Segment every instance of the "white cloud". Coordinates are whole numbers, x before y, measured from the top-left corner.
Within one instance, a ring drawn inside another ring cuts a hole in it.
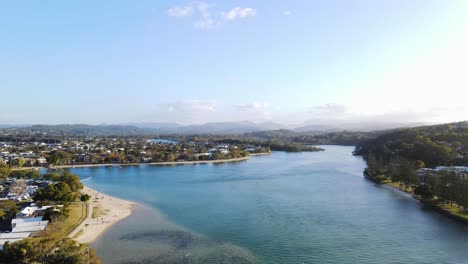
[[[292,12],[289,10],[284,10],[283,13],[284,16],[288,16],[292,15]]]
[[[169,9],[168,10],[167,12],[168,16],[175,17],[185,17],[190,16],[194,13],[194,9],[193,5],[189,4],[189,5],[180,6],[176,6]]]
[[[213,11],[215,5],[208,4],[207,2],[199,1],[194,1],[182,6],[177,6],[170,8],[167,12],[168,16],[173,17],[184,17],[193,16],[196,18],[193,24],[195,28],[202,29],[210,29],[219,27],[228,22],[249,17],[252,17],[256,15],[256,10],[252,8],[248,7],[244,8],[240,7],[236,7],[226,12]]]
[[[207,29],[214,28],[217,24],[217,23],[212,17],[211,11],[210,10],[212,6],[204,2],[199,2],[197,5],[197,9],[199,12],[200,16],[199,20],[196,21],[194,25],[196,28],[203,29]]]
[[[256,10],[252,8],[246,8],[236,7],[230,10],[231,11],[221,13],[221,15],[224,19],[229,20],[234,20],[242,18],[252,17],[256,15]]]

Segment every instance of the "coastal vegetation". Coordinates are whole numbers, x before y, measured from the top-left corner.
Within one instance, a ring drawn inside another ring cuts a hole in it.
[[[3,249],[0,253],[0,263],[45,264],[58,264],[62,263],[73,264],[78,264],[87,263],[96,264],[101,263],[94,250],[88,248],[86,244],[78,243],[71,239],[66,238],[60,241],[56,241],[47,237],[38,237],[36,238],[28,238],[11,244],[7,243],[5,244]]]
[[[43,220],[49,220],[48,229],[37,233],[35,237],[28,238],[12,243],[6,242],[0,254],[0,263],[41,263],[45,264],[54,263],[83,263],[89,259],[89,263],[100,263],[100,259],[96,255],[93,249],[91,249],[85,244],[77,242],[67,238],[68,234],[76,228],[87,216],[87,204],[79,202],[80,195],[80,191],[83,187],[78,177],[66,171],[59,173],[47,173],[35,178],[26,178],[27,172],[18,173],[13,171],[7,176],[23,182],[25,178],[31,181],[40,181],[47,184],[43,188],[39,188],[33,197],[35,202],[40,205],[54,205],[46,211]],[[1,222],[9,221],[16,216],[19,207],[25,204],[24,202],[15,202],[8,200],[0,201],[0,217],[4,220]],[[37,175],[37,172],[31,175]]]
[[[271,151],[277,151],[296,152],[300,152],[304,151],[305,152],[322,151],[325,149],[304,144],[292,142],[285,142],[276,140],[272,140],[264,142],[258,141],[254,141],[246,139],[236,139],[227,138],[223,139],[218,139],[214,142],[223,143],[233,144],[250,145],[260,145],[258,153],[267,153]]]
[[[455,215],[468,219],[468,176],[465,170],[459,171],[455,166],[468,166],[468,121],[450,124],[412,128],[385,134],[356,146],[353,154],[363,156],[367,162],[367,167],[363,173],[370,179],[379,183],[390,183],[394,186],[411,193],[424,202],[442,209]]]

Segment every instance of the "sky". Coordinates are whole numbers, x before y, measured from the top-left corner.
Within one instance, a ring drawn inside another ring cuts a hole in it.
[[[468,0],[320,0],[262,1],[164,1],[160,0],[118,1],[58,1],[0,1],[0,124],[26,124],[160,122],[175,122],[183,124],[228,121],[276,122],[286,124],[304,124],[335,122],[448,122],[468,120]]]

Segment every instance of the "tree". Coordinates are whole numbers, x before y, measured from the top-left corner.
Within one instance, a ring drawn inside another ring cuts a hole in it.
[[[81,195],[80,199],[82,202],[86,202],[90,200],[91,196],[87,194],[82,194],[84,195]]]
[[[8,200],[0,200],[0,211],[2,212],[0,215],[0,217],[7,217],[7,218],[16,216],[17,211],[17,207],[15,202]]]
[[[61,241],[55,242],[48,238],[27,238],[14,243],[5,243],[3,251],[0,251],[0,258],[3,263],[44,264],[57,264],[61,263],[74,264],[78,264],[87,263],[89,258],[89,263],[94,264],[100,264],[101,260],[96,255],[94,250],[88,248],[87,244],[81,244],[71,239],[67,238]]]
[[[59,180],[60,181],[66,183],[67,183],[73,193],[83,188],[83,184],[80,181],[79,177],[67,171],[65,171],[60,175]]]
[[[418,169],[425,168],[426,166],[424,162],[420,160],[417,160],[415,163],[416,169]]]
[[[76,196],[75,192],[73,192],[68,184],[64,182],[59,182],[57,183],[48,185],[46,188],[38,190],[35,195],[34,199],[37,201],[46,201],[67,202],[71,202],[75,200]]]
[[[41,177],[42,176],[40,172],[36,170],[32,170],[30,171],[29,171],[25,173],[25,177],[29,179],[33,179],[35,180]]]
[[[47,173],[42,176],[45,180],[55,181],[59,181],[61,175],[57,173]]]
[[[94,250],[88,248],[87,244],[81,244],[71,239],[66,239],[57,244],[57,248],[49,255],[44,258],[46,264],[63,264],[61,263],[78,264],[86,263],[89,256],[89,263],[94,264],[101,263],[100,259],[96,255]]]
[[[72,157],[70,153],[60,150],[56,150],[58,151],[54,151],[51,155],[47,157],[47,162],[50,164],[58,165],[63,163],[67,164],[70,162],[71,158]]]
[[[168,153],[166,156],[166,161],[169,162],[174,162],[175,160],[175,155],[171,153]]]
[[[25,160],[23,157],[19,157],[17,160],[18,166],[21,167],[24,165],[26,161]]]
[[[2,180],[6,179],[11,171],[10,167],[6,164],[0,162],[0,180]]]
[[[25,178],[26,172],[21,170],[13,170],[15,171],[11,171],[9,175],[10,178],[14,178],[19,179]]]

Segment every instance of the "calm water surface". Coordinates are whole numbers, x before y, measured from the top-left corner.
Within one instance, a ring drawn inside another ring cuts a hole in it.
[[[362,173],[365,165],[361,158],[351,156],[352,147],[326,146],[326,152],[306,153],[292,153],[276,152],[269,156],[254,157],[248,161],[235,163],[171,166],[153,166],[77,168],[71,170],[83,179],[88,178],[85,183],[96,190],[118,197],[139,202],[142,206],[137,207],[133,215],[113,226],[92,245],[107,263],[373,263],[468,263],[468,228],[421,206],[406,194],[374,184],[364,179]]]

